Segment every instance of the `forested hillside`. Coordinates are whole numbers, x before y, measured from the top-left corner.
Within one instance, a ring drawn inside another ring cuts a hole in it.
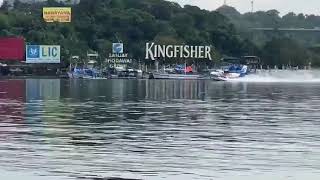
[[[318,48],[314,46],[310,47],[302,43],[295,36],[274,36],[269,39],[264,35],[265,40],[257,43],[257,38],[251,36],[246,30],[250,25],[249,21],[245,19],[251,15],[236,13],[231,16],[221,10],[212,12],[199,9],[198,7],[190,6],[181,7],[176,3],[160,0],[81,0],[80,4],[73,6],[73,16],[72,23],[67,24],[55,23],[45,23],[42,18],[42,7],[47,6],[65,6],[50,0],[46,3],[30,4],[15,3],[15,8],[10,10],[4,5],[0,11],[0,36],[24,36],[28,43],[39,44],[60,44],[62,47],[63,60],[67,61],[71,55],[79,55],[84,57],[88,50],[98,51],[102,59],[111,51],[111,43],[120,41],[125,43],[125,51],[133,55],[133,58],[137,59],[144,60],[145,43],[152,41],[164,44],[214,45],[216,51],[215,60],[219,60],[223,56],[232,56],[255,55],[261,56],[264,62],[271,65],[278,64],[306,65],[310,60],[316,65],[318,60]],[[266,25],[274,25],[273,18],[278,22],[276,13],[274,17],[271,12],[257,12],[256,22],[265,21]],[[312,26],[318,23],[319,17],[315,17],[309,18],[314,19]],[[272,15],[259,16],[260,13],[267,13]],[[307,20],[305,19],[300,22],[302,24]]]
[[[235,26],[242,38],[248,38],[263,51],[262,56],[265,61],[271,64],[287,63],[292,64],[303,64],[307,61],[311,61],[315,65],[319,66],[319,57],[320,31],[315,31],[316,30],[320,30],[320,16],[315,15],[297,14],[292,12],[280,17],[280,13],[276,10],[251,12],[242,14],[238,12],[235,8],[227,6],[221,6],[217,11],[228,18]],[[252,30],[252,28],[274,28],[274,31],[262,31]],[[291,29],[296,29],[299,31],[279,31],[280,28]],[[298,29],[314,29],[314,31],[300,31]]]

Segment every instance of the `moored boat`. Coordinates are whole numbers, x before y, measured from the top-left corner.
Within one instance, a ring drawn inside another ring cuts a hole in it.
[[[74,70],[73,71],[69,71],[68,73],[68,77],[71,79],[107,79],[107,77],[104,77],[102,73],[98,72],[98,70],[94,69],[87,69],[83,68],[83,69],[78,68],[74,68]]]
[[[153,75],[152,75],[154,79],[175,79],[192,80],[196,80],[201,78],[202,76],[198,74],[175,74],[163,73],[159,73],[155,72],[157,73],[153,73]]]
[[[98,54],[96,53],[91,53],[93,54],[87,53],[88,62],[86,63],[80,61],[80,57],[78,56],[74,56],[73,55],[72,60],[75,61],[75,65],[73,69],[71,63],[69,72],[67,72],[69,78],[72,79],[108,79],[106,75],[107,74],[103,72],[103,70],[102,66],[98,66],[97,64],[97,60],[93,59],[98,57]],[[82,65],[78,66],[78,63]]]
[[[111,79],[141,79],[143,78],[143,74],[142,70],[137,69],[125,68],[115,67],[117,68],[109,68],[108,71],[108,77]]]
[[[205,77],[206,76],[194,72],[192,66],[181,65],[177,65],[175,68],[171,69],[172,68],[166,69],[165,69],[161,72],[154,72],[151,74],[151,78],[154,79],[168,79],[187,80],[195,80],[204,79]]]

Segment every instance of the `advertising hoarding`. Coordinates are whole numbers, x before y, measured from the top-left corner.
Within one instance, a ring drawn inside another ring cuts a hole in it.
[[[60,46],[58,45],[27,45],[26,48],[26,63],[60,63]]]
[[[152,60],[170,58],[182,58],[203,59],[207,59],[212,60],[212,55],[213,51],[211,46],[200,46],[180,45],[158,45],[153,42],[151,43],[146,43],[146,54],[145,59],[150,59]]]
[[[113,64],[111,65],[114,66],[117,64],[129,64],[133,63],[133,59],[131,58],[129,58],[129,54],[124,52],[124,44],[122,43],[112,43],[112,54],[110,53],[108,58],[106,58],[106,62],[109,64]]]
[[[43,18],[45,22],[59,22],[64,23],[71,22],[72,15],[71,17],[72,12],[71,7],[44,7],[43,10]]]
[[[12,60],[23,61],[24,57],[25,46],[25,42],[23,38],[19,38],[13,37],[15,38],[0,38],[0,60],[9,61],[7,60]]]

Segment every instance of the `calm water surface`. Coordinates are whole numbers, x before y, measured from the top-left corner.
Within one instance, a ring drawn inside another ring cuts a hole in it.
[[[173,179],[183,180],[187,179],[250,180],[273,180],[292,179],[319,180],[320,174],[320,84],[302,83],[229,83],[205,81],[149,81],[103,80],[99,81],[39,80],[0,80],[0,179],[49,180],[88,179],[98,177],[115,177],[145,179]]]

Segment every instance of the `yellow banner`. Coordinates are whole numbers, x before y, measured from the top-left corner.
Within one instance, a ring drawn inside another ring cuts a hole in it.
[[[45,22],[71,22],[71,7],[44,7],[43,10],[43,18]]]

